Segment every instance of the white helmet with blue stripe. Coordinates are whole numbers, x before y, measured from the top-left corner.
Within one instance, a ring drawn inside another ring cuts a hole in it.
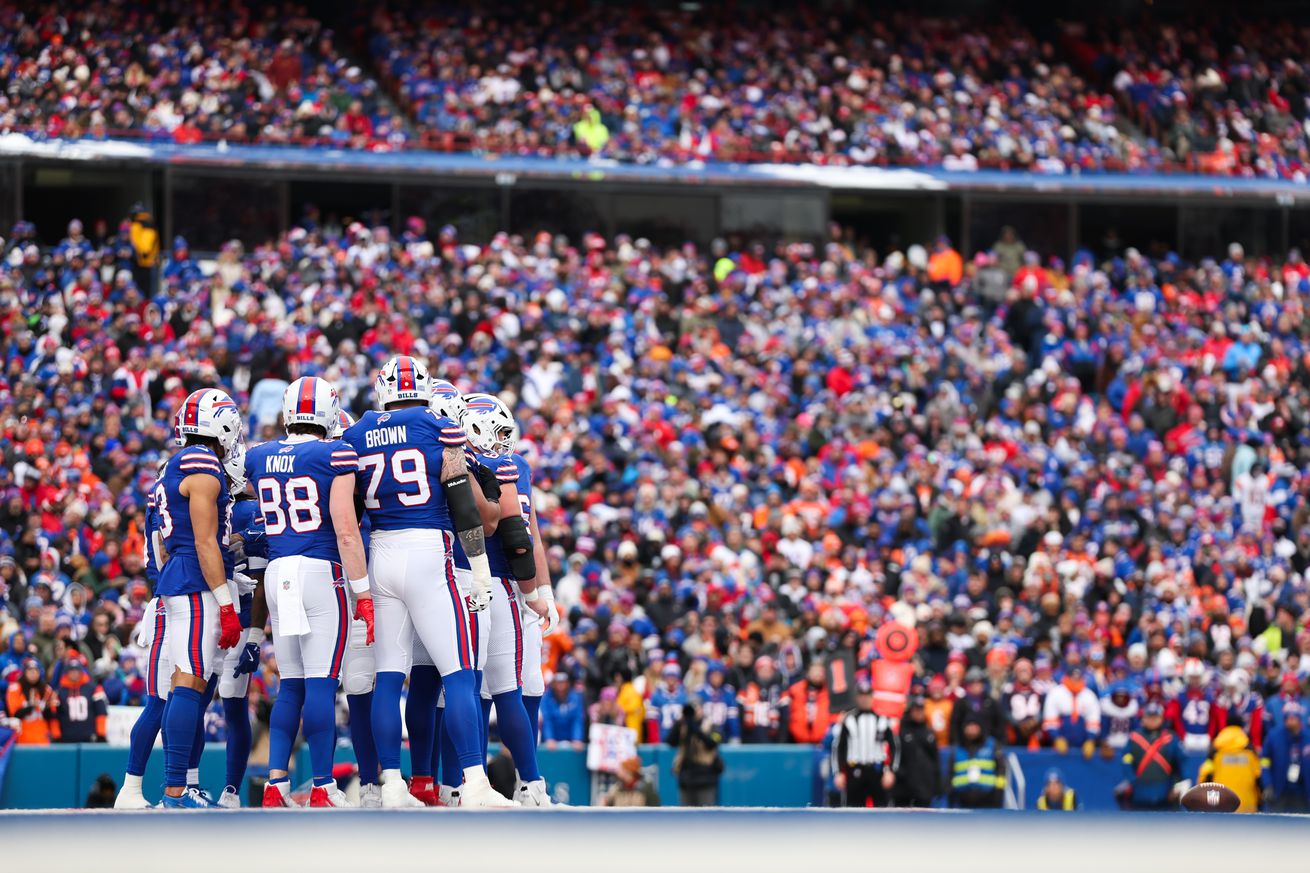
[[[469,442],[477,452],[490,457],[502,457],[512,454],[518,442],[518,428],[513,416],[506,405],[497,397],[483,393],[475,393],[464,396],[466,410],[461,423]]]
[[[244,467],[246,452],[246,447],[244,441],[239,441],[233,449],[225,453],[222,463],[229,480],[229,490],[231,495],[235,497],[245,491],[247,481]]]
[[[432,398],[430,402],[430,408],[440,416],[448,418],[456,423],[460,423],[464,416],[466,409],[464,398],[456,386],[446,380],[434,379],[432,383]]]
[[[225,455],[232,452],[241,438],[242,425],[240,415],[236,405],[227,393],[218,389],[208,388],[192,392],[182,404],[175,418],[175,437],[178,444],[184,444],[187,438],[192,436],[217,440]]]

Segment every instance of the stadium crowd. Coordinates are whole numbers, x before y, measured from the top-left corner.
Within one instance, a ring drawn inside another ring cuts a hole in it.
[[[68,9],[45,3],[0,3],[0,128],[35,132],[51,138],[102,138],[128,135],[181,144],[223,140],[274,143],[300,142],[373,149],[397,147],[408,138],[407,125],[381,96],[376,82],[339,52],[332,32],[297,3],[227,4],[211,9],[175,1],[163,3],[99,2]]]
[[[295,3],[198,11],[184,4],[96,3],[68,13],[42,2],[0,3],[0,128],[56,138],[143,136],[181,143],[212,141],[323,144],[371,149],[424,148],[544,156],[595,156],[629,162],[792,161],[839,165],[910,165],[962,170],[1001,168],[1051,172],[1183,170],[1301,180],[1310,161],[1307,149],[1305,31],[1284,19],[1232,28],[1218,19],[1079,22],[1038,26],[1006,16],[935,18],[918,13],[847,9],[837,18],[816,10],[633,10],[624,6],[464,7],[401,1],[375,9],[367,26],[346,21],[347,40]]]
[[[477,242],[411,218],[401,234],[352,222],[339,231],[310,218],[275,239],[232,242],[212,261],[198,261],[179,237],[157,270],[141,270],[136,252],[151,240],[138,223],[93,242],[74,221],[60,245],[42,251],[29,224],[14,229],[0,266],[0,681],[29,741],[41,741],[64,682],[94,682],[112,704],[140,699],[142,658],[130,635],[150,595],[142,570],[142,506],[159,458],[169,451],[173,408],[195,387],[222,385],[249,412],[252,443],[275,434],[282,387],[297,375],[320,374],[339,386],[346,409],[368,408],[373,369],[393,353],[414,354],[464,390],[494,389],[516,410],[539,492],[537,508],[566,629],[548,638],[544,743],[581,744],[588,719],[627,723],[659,742],[697,699],[726,741],[820,743],[860,684],[832,685],[837,660],[866,675],[877,629],[892,618],[919,628],[915,689],[940,743],[953,742],[973,721],[1004,742],[1087,751],[1121,741],[1123,707],[1162,705],[1183,734],[1188,701],[1207,702],[1203,741],[1238,725],[1254,745],[1303,704],[1310,667],[1310,501],[1310,349],[1305,345],[1310,268],[1295,249],[1279,259],[1248,257],[1239,246],[1193,265],[1171,254],[1078,252],[1067,265],[1031,252],[1010,232],[966,263],[947,240],[880,254],[863,248],[838,226],[823,244],[750,241],[660,249],[644,239],[501,234]],[[277,691],[271,662],[256,679],[255,707]]]

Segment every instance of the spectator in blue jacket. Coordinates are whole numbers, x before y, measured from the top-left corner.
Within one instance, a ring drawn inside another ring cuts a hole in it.
[[[1289,813],[1310,811],[1310,774],[1305,773],[1305,767],[1310,765],[1310,734],[1305,730],[1303,708],[1298,702],[1289,702],[1283,706],[1282,723],[1274,727],[1264,741],[1262,762],[1263,768],[1262,782],[1266,787],[1265,799],[1268,811]]]
[[[726,669],[720,661],[714,661],[709,666],[706,685],[698,692],[705,716],[726,743],[739,743],[741,739],[741,731],[736,689],[726,683]]]
[[[546,695],[541,706],[541,737],[546,748],[551,749],[564,745],[579,749],[584,747],[585,732],[583,696],[572,686],[571,676],[561,671],[553,674],[550,694]]]

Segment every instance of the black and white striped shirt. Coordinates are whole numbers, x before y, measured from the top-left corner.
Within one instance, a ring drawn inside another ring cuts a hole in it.
[[[834,766],[838,769],[869,766],[888,767],[895,772],[900,766],[900,741],[892,719],[869,712],[855,710],[843,717],[834,746]]]

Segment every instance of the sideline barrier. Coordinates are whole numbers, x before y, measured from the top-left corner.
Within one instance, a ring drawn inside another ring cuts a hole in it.
[[[127,747],[101,744],[72,744],[43,747],[26,746],[14,748],[0,793],[0,808],[27,809],[80,807],[97,776],[106,772],[119,783],[127,760]],[[724,746],[725,769],[720,788],[721,805],[739,807],[802,807],[822,804],[822,788],[817,779],[817,767],[823,753],[806,745]],[[1084,759],[1080,755],[1009,748],[1006,761],[1017,762],[1023,774],[1023,809],[1034,809],[1048,769],[1058,766],[1069,786],[1075,789],[1085,810],[1114,810],[1113,787],[1124,778],[1120,760]],[[561,799],[572,805],[583,806],[591,804],[591,775],[585,767],[585,751],[542,748],[539,754],[540,770]],[[638,752],[646,765],[655,767],[661,799],[666,807],[678,804],[677,780],[672,770],[674,750],[662,745],[642,745]],[[201,784],[216,795],[223,789],[225,749],[222,743],[207,744],[201,762]],[[152,754],[144,781],[147,797],[157,796],[163,773],[162,749]],[[292,761],[293,779],[298,783],[310,778],[308,751],[302,744]],[[1184,776],[1194,781],[1203,755],[1188,755]],[[349,746],[338,746],[337,761],[354,760]],[[409,772],[408,749],[402,750],[402,770]],[[949,770],[949,750],[943,750],[943,773]],[[493,756],[500,747],[492,745]]]

